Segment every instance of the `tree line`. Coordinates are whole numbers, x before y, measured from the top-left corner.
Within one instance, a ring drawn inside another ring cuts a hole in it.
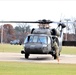
[[[16,27],[12,27],[14,26],[10,24],[4,24],[2,28],[2,26],[0,26],[0,43],[2,38],[3,39],[2,42],[6,43],[10,43],[10,41],[17,39],[19,39],[23,44],[24,38],[25,40],[26,35],[30,33],[30,26],[25,23],[20,23],[22,24],[18,24]],[[2,31],[3,31],[3,32],[2,33]],[[4,37],[1,37],[2,36]]]
[[[13,27],[13,25],[9,24],[5,24],[1,26],[0,27],[0,43],[2,38],[3,39],[2,42],[6,43],[10,43],[10,41],[18,39],[23,43],[24,40],[28,33],[29,34],[31,30],[30,27],[31,26],[25,23],[21,23],[17,24],[17,26]],[[67,27],[68,32],[67,35],[67,41],[76,41],[76,19],[72,20],[74,23],[72,24],[70,24],[70,26],[68,24]],[[63,41],[65,41],[66,39],[66,33],[64,33]],[[74,32],[75,33],[69,34],[69,33],[72,29]],[[3,29],[3,33],[2,31]],[[2,26],[3,26],[3,27],[2,28]],[[71,26],[71,29],[70,27]],[[4,37],[1,37],[2,36]]]

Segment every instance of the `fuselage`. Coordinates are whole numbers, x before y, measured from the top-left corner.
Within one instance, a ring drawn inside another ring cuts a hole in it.
[[[53,38],[56,38],[59,46],[59,50],[61,51],[62,43],[61,37],[56,37],[56,35],[51,35],[51,30],[49,29],[38,29],[34,30],[32,34],[30,34],[25,38],[24,45],[24,49],[26,53],[33,54],[49,54],[53,52],[54,50],[52,48],[53,42]]]

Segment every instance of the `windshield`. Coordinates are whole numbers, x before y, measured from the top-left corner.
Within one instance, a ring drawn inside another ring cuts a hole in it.
[[[26,38],[24,42],[24,43],[31,42],[35,43],[39,42],[37,43],[47,44],[47,37],[45,36],[30,36],[26,37]]]

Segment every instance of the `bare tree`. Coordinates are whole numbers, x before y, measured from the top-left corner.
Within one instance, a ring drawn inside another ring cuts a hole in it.
[[[23,43],[24,39],[28,33],[29,31],[30,33],[30,26],[25,23],[19,23],[18,26],[15,27],[15,29],[16,39],[20,39],[21,43],[22,41]]]
[[[73,27],[76,35],[76,19],[73,24]]]
[[[22,33],[26,32],[29,32],[30,30],[30,26],[26,24],[28,23],[19,23],[18,26],[15,27],[15,30],[19,32],[24,32]]]
[[[76,18],[72,17],[71,19],[72,23],[71,22],[72,29],[75,35],[76,33]]]

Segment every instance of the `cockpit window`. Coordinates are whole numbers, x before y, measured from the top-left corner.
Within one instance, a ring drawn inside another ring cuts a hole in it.
[[[42,43],[47,44],[47,38],[45,36],[41,36],[38,38],[38,42]]]
[[[37,42],[38,38],[38,36],[34,36],[33,38],[33,42]]]
[[[27,43],[28,41],[28,37],[26,37],[24,41],[24,43]]]
[[[47,37],[45,36],[30,36],[26,37],[26,38],[24,42],[24,43],[31,42],[35,43],[39,42],[37,43],[47,44]]]
[[[33,40],[33,36],[28,36],[29,40],[28,38],[28,42],[32,42]]]

